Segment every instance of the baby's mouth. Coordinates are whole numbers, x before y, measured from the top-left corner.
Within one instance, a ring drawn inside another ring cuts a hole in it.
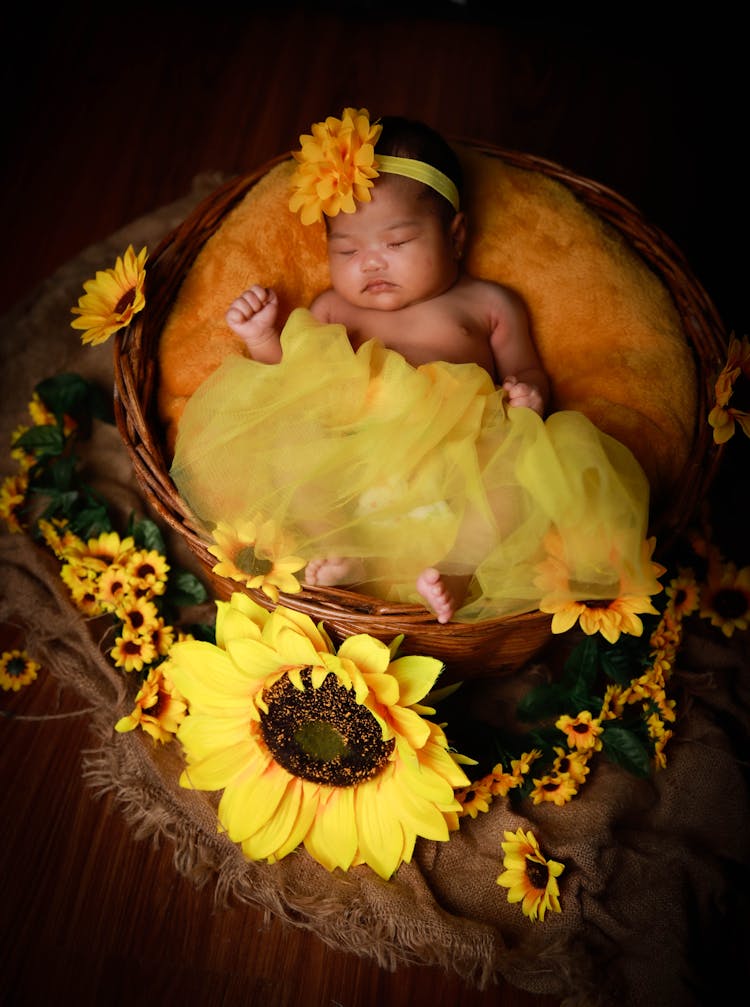
[[[379,278],[368,281],[363,289],[363,292],[370,293],[388,292],[394,289],[394,284],[387,280],[382,278]]]

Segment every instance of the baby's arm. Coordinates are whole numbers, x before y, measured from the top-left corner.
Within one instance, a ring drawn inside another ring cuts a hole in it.
[[[242,338],[253,359],[265,363],[278,363],[282,356],[279,330],[276,323],[278,312],[278,299],[275,290],[258,285],[254,285],[233,301],[226,313],[225,319],[230,328]]]
[[[501,288],[498,297],[490,341],[499,375],[504,376],[502,386],[508,392],[509,402],[511,406],[525,406],[534,410],[540,415],[544,415],[549,396],[549,380],[532,339],[527,312],[522,300],[510,291]]]

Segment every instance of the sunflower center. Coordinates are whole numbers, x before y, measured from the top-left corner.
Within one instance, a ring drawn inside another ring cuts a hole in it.
[[[353,692],[343,687],[333,674],[329,674],[318,688],[312,688],[310,670],[305,668],[301,676],[305,689],[301,693],[285,675],[263,693],[269,713],[261,713],[261,727],[264,739],[277,762],[294,775],[315,783],[341,787],[353,786],[376,776],[386,764],[395,744],[393,740],[383,741],[380,725],[368,709],[357,702]]]
[[[736,619],[747,613],[748,609],[748,600],[746,595],[742,592],[732,589],[721,589],[714,596],[712,601],[714,609],[723,619],[732,620]]]
[[[20,677],[26,669],[26,661],[20,657],[12,657],[8,662],[6,666],[6,672],[11,677]]]
[[[549,877],[548,867],[526,857],[526,872],[532,886],[536,889],[544,891],[546,888]]]
[[[235,563],[239,570],[248,575],[253,576],[264,576],[272,570],[273,566],[273,561],[257,556],[253,546],[249,545],[240,550],[235,558]]]
[[[115,306],[114,311],[115,314],[122,314],[134,303],[136,294],[135,288],[131,288],[124,293]]]

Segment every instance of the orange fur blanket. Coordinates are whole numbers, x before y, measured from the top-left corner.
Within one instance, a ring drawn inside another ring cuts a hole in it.
[[[601,428],[627,445],[642,463],[657,497],[670,490],[689,457],[696,413],[696,378],[692,354],[676,308],[664,284],[617,230],[575,196],[567,186],[541,171],[523,169],[467,146],[456,145],[465,170],[469,229],[467,269],[475,275],[500,282],[517,291],[526,301],[539,351],[551,377],[555,409],[579,409]],[[171,449],[185,401],[228,353],[245,353],[243,345],[226,324],[223,317],[230,301],[254,281],[278,289],[284,316],[296,306],[308,304],[328,283],[324,226],[303,226],[287,207],[292,159],[274,164],[225,218],[217,232],[207,241],[184,280],[161,338],[159,407]]]

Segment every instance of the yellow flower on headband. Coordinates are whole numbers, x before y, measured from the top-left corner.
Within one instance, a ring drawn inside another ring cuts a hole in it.
[[[298,163],[292,183],[293,191],[289,204],[291,212],[300,211],[301,223],[308,224],[321,220],[323,215],[334,216],[340,212],[355,213],[355,200],[367,202],[371,199],[372,178],[377,177],[374,148],[383,126],[371,124],[368,109],[344,108],[341,119],[331,117],[312,126],[312,134],[300,135],[301,149],[293,155]]]

